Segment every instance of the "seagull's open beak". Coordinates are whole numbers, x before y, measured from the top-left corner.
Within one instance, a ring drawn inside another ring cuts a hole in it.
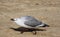
[[[10,20],[14,21],[16,20],[12,19]]]

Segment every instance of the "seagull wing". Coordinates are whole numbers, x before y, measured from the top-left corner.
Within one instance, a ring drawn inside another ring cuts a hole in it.
[[[24,24],[32,27],[35,27],[42,24],[43,23],[33,18],[32,19],[25,21]]]

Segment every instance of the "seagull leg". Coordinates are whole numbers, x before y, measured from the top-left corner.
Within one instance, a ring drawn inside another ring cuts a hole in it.
[[[37,34],[36,30],[34,34],[36,35]]]
[[[38,33],[35,31],[33,31],[33,34],[36,35]]]
[[[37,34],[36,29],[31,29],[32,32],[35,36]]]

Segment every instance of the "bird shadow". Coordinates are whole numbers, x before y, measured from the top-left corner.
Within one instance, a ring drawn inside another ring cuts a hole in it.
[[[17,28],[11,28],[9,29],[13,29],[13,30],[21,32],[21,34],[25,32],[29,32],[38,31],[46,31],[46,29],[40,29],[28,28],[21,27]]]

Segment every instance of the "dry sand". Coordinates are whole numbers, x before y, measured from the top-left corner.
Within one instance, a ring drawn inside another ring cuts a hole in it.
[[[60,37],[60,0],[0,0],[0,37]],[[51,26],[47,28],[43,28],[47,30],[45,31],[37,31],[37,35],[34,35],[30,32],[25,32],[22,34],[20,34],[20,32],[12,30],[12,29],[9,28],[11,27],[18,28],[19,26],[15,24],[17,23],[15,23],[10,20],[11,18],[15,18],[23,16],[27,16],[25,15],[33,16],[38,19],[41,20]]]

